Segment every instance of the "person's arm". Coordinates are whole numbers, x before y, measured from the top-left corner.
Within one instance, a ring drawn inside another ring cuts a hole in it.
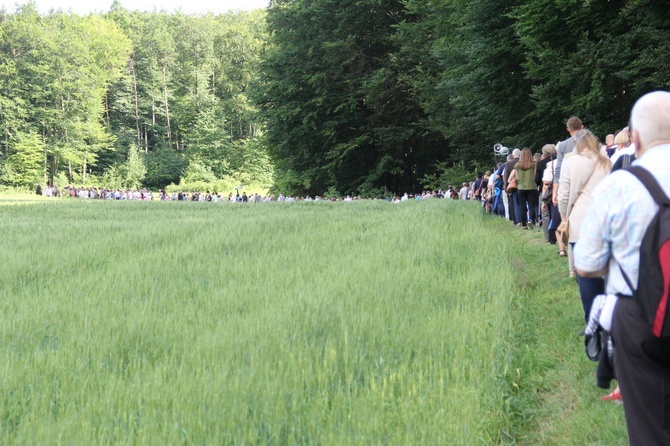
[[[592,272],[582,270],[578,268],[576,270],[577,274],[581,277],[590,278],[601,278],[607,275],[608,271],[607,267],[604,268],[598,271]]]
[[[557,156],[555,169],[554,174],[553,202],[555,206],[558,204],[558,195],[560,177],[564,154],[562,150],[563,143],[561,142],[556,146],[557,152]]]
[[[554,192],[557,196],[557,202],[558,208],[562,219],[566,218],[568,211],[568,207],[570,191],[571,176],[571,172],[570,168],[569,163],[564,166],[563,173],[560,179],[558,190],[560,191],[556,194],[556,183],[554,183]]]
[[[587,214],[581,226],[579,240],[574,247],[574,261],[576,269],[578,275],[584,277],[604,277],[608,272],[608,266],[611,254],[611,237],[608,210],[610,206],[610,200],[617,200],[616,196],[612,196],[612,183],[610,177],[606,177],[595,189]]]
[[[561,172],[564,156],[563,148],[564,144],[562,141],[557,147],[557,155],[555,171],[555,175],[554,184],[558,185],[560,178]]]

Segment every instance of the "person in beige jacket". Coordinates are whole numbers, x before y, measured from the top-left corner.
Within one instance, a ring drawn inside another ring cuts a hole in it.
[[[588,211],[592,192],[602,179],[608,175],[611,168],[611,161],[601,152],[599,142],[592,132],[586,129],[582,129],[575,133],[575,150],[572,155],[564,161],[560,175],[558,197],[558,203],[559,211],[563,220],[569,217],[569,242],[571,250],[578,241],[581,225]],[[586,321],[588,318],[593,300],[598,294],[604,294],[604,278],[586,278],[577,276]]]

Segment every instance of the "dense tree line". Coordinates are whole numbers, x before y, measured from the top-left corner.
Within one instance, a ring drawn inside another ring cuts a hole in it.
[[[22,6],[15,12],[0,11],[0,183],[14,186],[30,186],[38,182],[55,182],[61,185],[101,183],[107,186],[127,187],[134,186],[162,187],[170,183],[189,182],[211,182],[223,179],[248,183],[270,182],[271,164],[260,143],[262,132],[248,97],[249,86],[254,82],[265,29],[264,12],[195,16],[157,12],[130,12],[114,1],[108,14],[83,16],[60,12],[39,15],[33,2]]]
[[[267,182],[272,175],[276,191],[291,194],[348,194],[381,195],[441,186],[492,162],[492,144],[539,149],[543,144],[564,139],[566,118],[576,114],[596,133],[602,136],[626,125],[630,108],[637,97],[652,89],[667,89],[670,82],[670,11],[663,0],[273,0],[266,11],[220,15],[189,16],[181,14],[129,12],[114,2],[109,13],[82,17],[57,11],[41,17],[31,2],[12,13],[0,10],[0,185],[30,185],[40,180],[79,184],[96,181],[111,185],[160,187],[170,183],[209,183],[228,178],[242,183]]]
[[[257,99],[267,124],[267,144],[276,164],[277,185],[297,193],[316,193],[331,188],[343,193],[416,190],[423,186],[438,186],[451,179],[448,173],[465,171],[492,162],[492,145],[499,141],[511,147],[529,146],[538,152],[543,144],[566,138],[565,120],[576,113],[591,129],[602,136],[626,125],[632,102],[648,90],[670,87],[670,11],[663,0],[275,0],[268,14],[270,44],[262,63],[261,86]]]

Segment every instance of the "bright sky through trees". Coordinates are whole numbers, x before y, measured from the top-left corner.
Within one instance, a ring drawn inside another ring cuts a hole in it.
[[[179,10],[188,14],[194,14],[210,12],[221,13],[233,10],[250,10],[267,7],[269,0],[119,0],[126,9],[149,11],[156,9],[170,11]],[[93,12],[105,12],[109,10],[113,0],[35,0],[40,13],[46,14],[51,10],[71,11],[78,14],[87,14]],[[15,12],[17,5],[25,5],[29,0],[0,0],[0,8],[4,7],[9,12]]]

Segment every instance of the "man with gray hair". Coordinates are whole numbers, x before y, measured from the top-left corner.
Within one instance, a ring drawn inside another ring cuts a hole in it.
[[[645,347],[651,343],[661,342],[653,336],[652,327],[642,312],[638,302],[634,299],[632,287],[639,288],[640,262],[640,245],[649,225],[660,208],[643,183],[627,170],[619,170],[604,178],[593,193],[590,208],[580,230],[580,238],[575,248],[575,265],[580,276],[595,277],[607,276],[607,297],[599,308],[601,312],[597,319],[602,328],[610,332],[614,343],[614,367],[623,400],[630,445],[670,445],[670,357],[660,358]],[[656,91],[639,98],[633,109],[631,117],[632,135],[636,150],[637,160],[634,164],[648,171],[666,194],[670,196],[670,92]],[[630,282],[625,279],[624,271]]]

